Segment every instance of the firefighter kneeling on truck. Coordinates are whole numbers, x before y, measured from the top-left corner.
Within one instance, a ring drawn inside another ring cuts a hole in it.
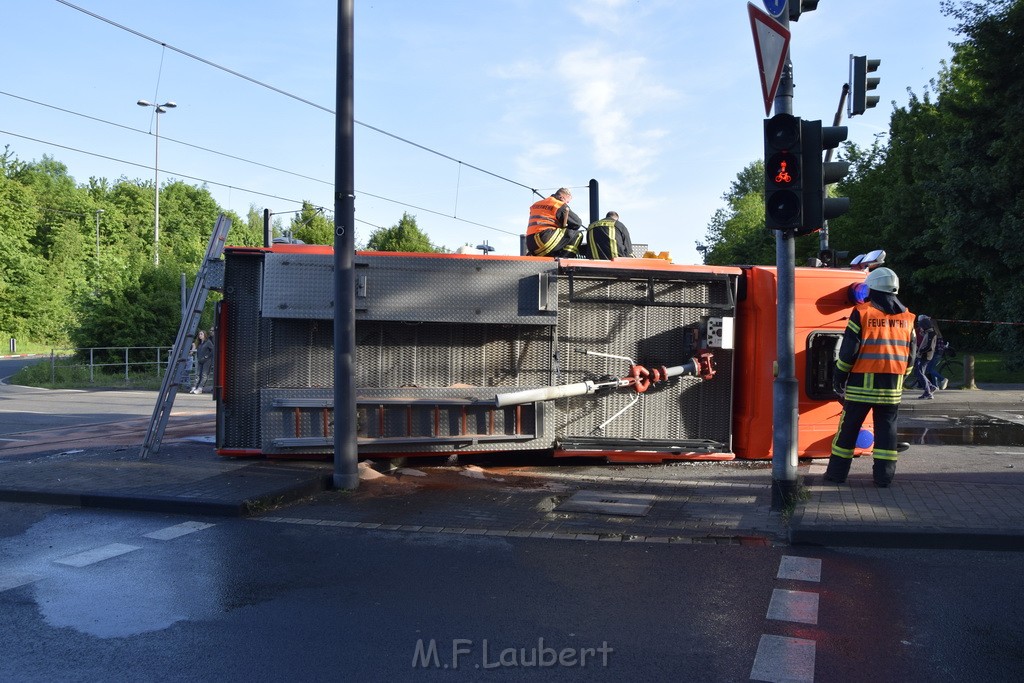
[[[536,202],[531,206],[527,234],[527,254],[534,256],[546,256],[574,258],[578,256],[580,245],[583,239],[582,222],[578,215],[573,212],[568,205],[572,197],[571,191],[566,188],[560,188],[549,197]]]
[[[913,366],[916,344],[914,330],[915,316],[898,300],[899,278],[889,268],[877,268],[869,273],[865,281],[868,288],[868,300],[853,309],[841,342],[834,380],[834,390],[844,401],[844,407],[824,478],[835,483],[845,482],[851,466],[858,435],[869,410],[874,412],[873,480],[877,487],[888,487],[894,477],[898,451],[903,449],[903,444],[897,444],[897,419],[904,378]]]

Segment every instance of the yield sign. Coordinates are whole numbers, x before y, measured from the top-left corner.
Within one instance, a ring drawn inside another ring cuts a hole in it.
[[[750,19],[765,105],[766,116],[770,113],[780,79],[783,67],[787,57],[790,38],[790,31],[764,12],[748,2],[748,11]]]

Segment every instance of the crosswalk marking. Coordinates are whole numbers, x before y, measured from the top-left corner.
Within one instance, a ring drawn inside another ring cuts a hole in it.
[[[821,578],[821,560],[816,558],[808,558],[792,556],[783,556],[781,560],[777,578],[782,579],[788,579],[815,582],[820,582]]]
[[[65,558],[55,560],[55,563],[75,567],[83,567],[108,559],[115,557],[140,549],[141,547],[117,543],[113,543],[76,554]]]
[[[818,620],[819,597],[817,593],[779,589],[774,589],[772,595],[768,609],[767,618],[776,620],[794,622],[816,625]]]
[[[150,533],[144,534],[144,537],[162,541],[170,540],[214,526],[213,524],[192,521],[188,521],[179,524],[161,529]]]
[[[25,573],[16,573],[12,574],[0,574],[0,593],[9,590],[40,580],[41,576]]]
[[[813,683],[816,646],[815,642],[811,640],[770,635],[762,635],[758,647],[749,679],[773,683],[786,681],[796,683]]]

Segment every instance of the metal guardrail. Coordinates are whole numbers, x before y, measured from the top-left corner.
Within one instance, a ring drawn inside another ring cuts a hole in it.
[[[96,383],[97,374],[109,379],[116,374],[121,376],[126,384],[130,384],[132,380],[151,379],[159,381],[165,374],[171,359],[172,346],[159,346],[157,347],[99,347],[64,349],[51,349],[49,358],[51,383],[56,383],[61,372],[68,374],[75,368],[87,368],[89,384]],[[194,366],[190,358],[189,375],[193,374]],[[66,362],[74,359],[81,359],[81,362]],[[117,368],[117,372],[112,372],[111,368]]]

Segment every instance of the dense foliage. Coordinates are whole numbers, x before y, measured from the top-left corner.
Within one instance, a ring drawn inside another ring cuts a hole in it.
[[[218,215],[223,212],[233,222],[226,242],[230,245],[260,246],[263,242],[263,212],[252,206],[245,219],[220,208],[207,189],[176,181],[164,184],[160,191],[160,266],[154,265],[153,181],[92,179],[78,186],[63,164],[45,155],[41,161],[23,162],[5,147],[0,160],[0,338],[57,346],[167,346],[174,340],[180,320],[182,273],[190,286],[200,264]],[[333,236],[333,226],[307,204],[292,224],[295,233],[310,242],[325,242]],[[213,297],[202,325],[211,326]],[[279,219],[274,230],[283,231]]]
[[[370,236],[367,242],[367,248],[373,250],[395,252],[423,252],[427,253],[448,251],[442,247],[433,245],[428,236],[418,228],[415,217],[403,212],[403,218],[395,225],[389,228],[377,228]]]
[[[909,91],[909,103],[892,111],[888,142],[867,149],[845,144],[844,157],[853,164],[852,173],[835,189],[852,200],[852,211],[830,222],[830,247],[856,254],[883,247],[887,253],[887,263],[901,276],[901,297],[912,309],[940,319],[1024,322],[1024,252],[1020,248],[1024,225],[1024,80],[1024,54],[1018,41],[1024,33],[1024,0],[946,0],[942,10],[955,20],[960,41],[954,44],[953,57],[922,96]],[[763,228],[763,183],[750,180],[762,172],[759,161],[743,170],[724,197],[728,205],[712,218],[707,235],[707,262],[774,264],[774,236]],[[1024,358],[1024,325],[947,323],[943,334],[970,348],[998,347]],[[797,240],[798,263],[818,251],[818,235]]]

